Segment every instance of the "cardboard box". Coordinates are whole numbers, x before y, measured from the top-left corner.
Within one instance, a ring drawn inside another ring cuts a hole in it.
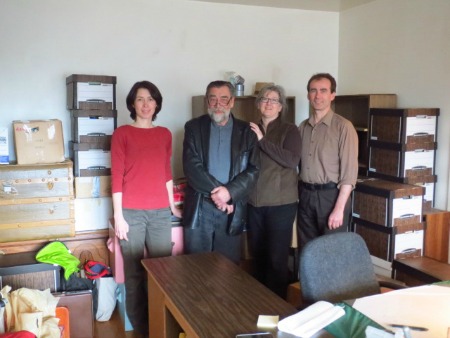
[[[49,120],[31,120],[13,121],[13,126],[17,164],[30,164],[51,163],[62,162],[65,160],[64,153],[64,144],[61,120],[55,119]]]
[[[111,197],[111,176],[86,176],[84,177],[75,177],[75,196],[77,199],[82,198],[92,198],[107,197]]]
[[[8,128],[0,128],[0,164],[9,164],[9,145],[8,132]]]
[[[83,231],[94,230],[108,229],[109,221],[113,214],[112,201],[112,197],[103,197],[101,198],[75,199],[75,232]]]

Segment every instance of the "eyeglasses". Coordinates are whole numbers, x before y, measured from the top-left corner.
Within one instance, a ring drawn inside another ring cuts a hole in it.
[[[260,99],[260,102],[265,103],[275,104],[279,104],[281,102],[277,99],[273,99],[264,97]]]
[[[221,98],[213,97],[209,97],[207,100],[209,105],[212,106],[214,106],[218,104],[222,106],[227,106],[230,102],[232,98],[233,97],[227,98],[229,97],[219,97]]]

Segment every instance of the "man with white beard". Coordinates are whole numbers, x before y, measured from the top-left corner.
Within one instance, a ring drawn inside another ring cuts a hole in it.
[[[185,254],[214,251],[221,253],[237,264],[241,261],[241,234],[246,224],[247,203],[248,195],[256,181],[259,173],[259,153],[256,136],[252,131],[249,124],[233,117],[231,110],[234,105],[234,87],[230,82],[222,81],[212,81],[207,88],[205,98],[209,113],[186,122],[183,149],[183,163],[184,173],[187,179],[187,185],[183,209],[184,243],[184,250]]]

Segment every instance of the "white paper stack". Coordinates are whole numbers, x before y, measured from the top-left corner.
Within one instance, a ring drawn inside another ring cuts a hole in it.
[[[308,338],[314,335],[314,334],[345,314],[345,312],[343,308],[325,301],[319,301],[301,311],[280,321],[278,325],[279,330],[299,337]]]

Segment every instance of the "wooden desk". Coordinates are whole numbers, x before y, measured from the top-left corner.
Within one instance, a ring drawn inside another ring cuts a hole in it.
[[[298,311],[294,307],[276,295],[244,271],[221,255],[216,253],[197,254],[145,259],[141,262],[148,273],[149,336],[153,338],[178,338],[179,332],[185,332],[189,338],[234,338],[236,334],[266,331],[256,327],[258,315],[279,315],[281,319]],[[275,330],[274,337],[285,337],[282,333]]]
[[[407,258],[399,260],[394,260],[392,264],[392,278],[402,281],[409,286],[417,286],[434,283],[441,281],[450,280],[450,265],[428,257],[417,257],[413,258]]]

